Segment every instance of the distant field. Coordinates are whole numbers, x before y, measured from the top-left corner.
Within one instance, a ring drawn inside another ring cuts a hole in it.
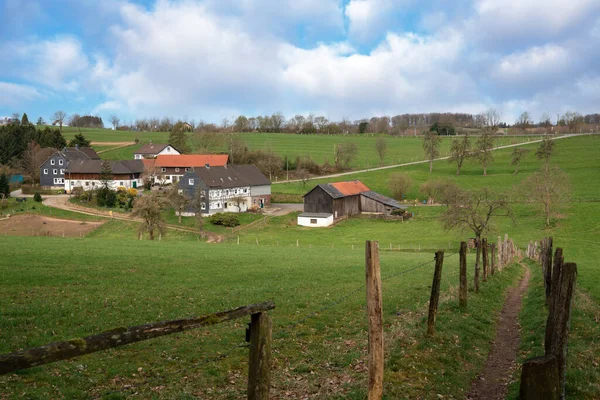
[[[134,142],[137,137],[141,143],[146,143],[151,140],[155,142],[164,142],[168,140],[169,134],[164,132],[140,132],[120,131],[116,131],[109,129],[81,128],[81,133],[89,140],[93,142]],[[75,135],[79,133],[79,129],[72,127],[63,127],[62,132],[67,140],[72,139]]]

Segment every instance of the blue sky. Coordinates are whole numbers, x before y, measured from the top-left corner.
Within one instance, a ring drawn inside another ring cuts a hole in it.
[[[127,123],[141,117],[167,116],[215,122],[241,114],[256,115],[280,111],[287,115],[315,113],[336,119],[419,112],[479,112],[494,106],[510,124],[522,111],[529,111],[535,121],[546,111],[552,116],[571,109],[585,113],[600,112],[600,0],[431,0],[209,0],[0,0],[0,116],[27,112],[31,120],[41,116],[47,120],[58,109],[71,113],[100,115],[106,121],[114,113]]]

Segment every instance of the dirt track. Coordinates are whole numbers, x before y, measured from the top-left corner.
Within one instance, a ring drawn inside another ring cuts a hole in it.
[[[0,235],[23,236],[52,236],[79,237],[93,231],[105,222],[88,222],[53,218],[31,214],[21,214],[6,219],[0,220]]]

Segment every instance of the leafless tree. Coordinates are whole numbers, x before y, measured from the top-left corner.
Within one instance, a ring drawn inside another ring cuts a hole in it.
[[[412,178],[408,174],[402,173],[395,173],[390,176],[388,184],[389,188],[395,199],[402,200],[410,189],[412,185]]]
[[[515,121],[515,125],[521,129],[525,130],[533,124],[533,122],[529,115],[530,114],[526,111],[521,113],[517,120]]]
[[[167,194],[167,198],[170,204],[173,208],[178,216],[178,223],[181,224],[182,222],[182,214],[190,204],[190,199],[187,195],[183,190],[179,188],[179,185],[174,185],[169,188]]]
[[[162,213],[162,209],[168,206],[168,201],[160,194],[154,191],[153,193],[145,195],[136,199],[134,203],[134,207],[131,215],[142,220],[139,230],[140,239],[145,232],[149,233],[150,240],[154,240],[157,233],[161,235],[166,232],[165,222]]]
[[[431,204],[437,203],[448,205],[456,200],[463,192],[461,188],[453,181],[449,180],[428,180],[419,187],[419,191],[428,197],[428,203]]]
[[[539,148],[537,149],[535,154],[538,159],[543,160],[547,168],[550,159],[554,152],[555,146],[555,142],[547,137],[544,137],[541,143]]]
[[[429,161],[430,166],[429,171],[431,174],[433,167],[433,162],[439,155],[439,149],[441,142],[441,140],[437,133],[429,131],[425,131],[423,138],[423,148],[425,152],[425,155]]]
[[[521,147],[515,147],[513,148],[511,165],[514,165],[516,168],[513,174],[516,175],[519,169],[520,163],[527,153],[529,153],[529,149],[528,149]]]
[[[471,143],[468,134],[466,134],[461,138],[454,138],[451,145],[451,153],[450,157],[448,161],[451,163],[457,163],[457,168],[456,175],[459,175],[460,171],[465,159],[470,155],[471,147]]]
[[[62,132],[62,127],[67,115],[64,111],[59,110],[54,113],[52,117],[52,121],[53,121],[52,125],[54,125],[58,124],[60,132]]]
[[[296,172],[297,177],[301,180],[303,188],[305,188],[307,184],[310,180],[310,175],[309,171],[304,168],[298,168]]]
[[[115,130],[119,127],[120,119],[114,114],[110,116],[110,121],[113,126],[114,130]]]
[[[39,155],[41,151],[41,147],[34,141],[32,141],[27,144],[27,148],[25,150],[23,154],[23,166],[28,175],[30,176],[34,185],[39,182],[40,164],[44,161],[40,161]]]
[[[480,120],[483,125],[483,128],[493,133],[497,132],[500,122],[500,115],[496,109],[490,108],[482,113],[480,116]]]
[[[583,123],[584,122],[583,117],[580,113],[571,111],[566,111],[562,117],[565,123],[569,128],[569,132],[573,133],[576,132],[579,125]]]
[[[388,142],[385,138],[380,136],[381,137],[378,137],[375,145],[376,151],[379,157],[380,165],[384,165],[384,160],[387,153],[388,146]]]
[[[335,145],[334,152],[334,164],[338,170],[342,170],[348,168],[350,164],[356,157],[358,153],[358,148],[355,143],[343,143]]]
[[[549,114],[546,112],[544,112],[540,118],[540,120],[539,125],[543,127],[547,130],[552,126],[552,123]]]
[[[552,217],[556,217],[569,204],[571,189],[568,175],[555,166],[544,166],[541,170],[527,177],[522,183],[521,192],[526,201],[537,205],[540,215],[544,217],[546,227],[550,226]]]
[[[230,201],[235,204],[238,209],[239,212],[242,212],[242,205],[246,203],[246,198],[242,196],[237,196],[232,198],[231,197]]]
[[[207,204],[206,199],[208,195],[206,189],[199,185],[194,194],[190,200],[190,206],[195,214],[196,224],[199,230],[201,236],[203,239],[205,235],[204,228],[204,219],[203,214],[208,213],[209,204]]]
[[[487,174],[487,166],[493,161],[493,157],[494,139],[489,131],[484,131],[478,138],[475,144],[475,149],[472,156],[480,162],[483,166],[483,175],[486,176]]]

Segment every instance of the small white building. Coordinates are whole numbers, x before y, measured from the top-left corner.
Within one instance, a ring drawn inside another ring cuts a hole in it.
[[[160,155],[180,155],[181,153],[176,149],[172,146],[168,144],[156,144],[150,143],[142,146],[134,153],[134,159],[139,160],[147,158],[155,158]]]
[[[333,214],[329,213],[318,213],[304,212],[298,215],[297,223],[301,226],[312,227],[326,227],[332,225],[334,221]]]

